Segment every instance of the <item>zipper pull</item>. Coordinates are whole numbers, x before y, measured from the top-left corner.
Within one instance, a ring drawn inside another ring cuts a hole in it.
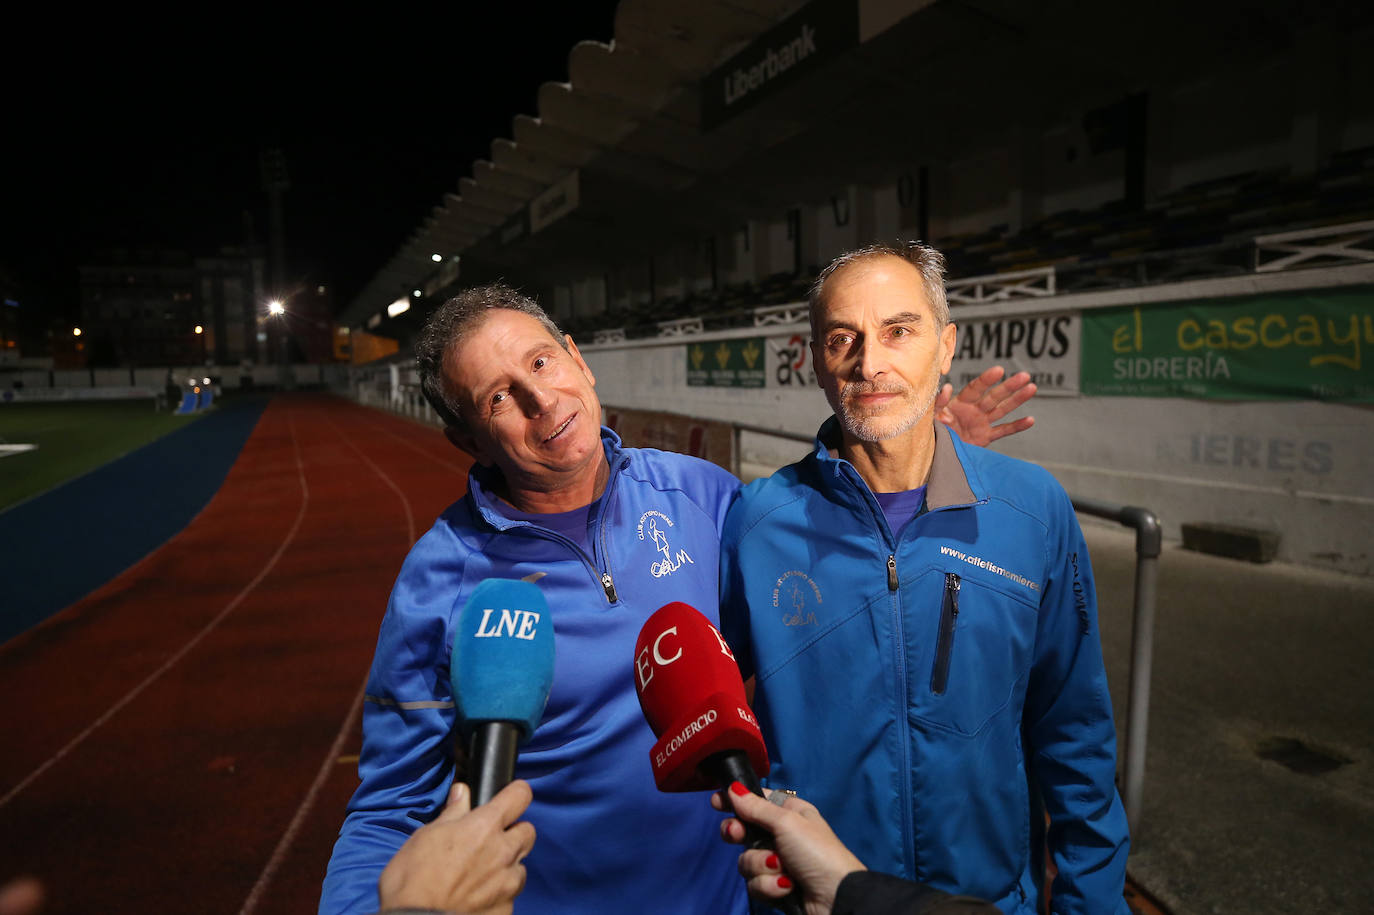
[[[609,573],[608,572],[601,574],[601,582],[608,600],[612,604],[618,601],[618,596],[612,579]]]
[[[897,573],[895,558],[895,554],[888,556],[887,565],[887,582],[889,590],[894,592],[898,590],[899,584]]]

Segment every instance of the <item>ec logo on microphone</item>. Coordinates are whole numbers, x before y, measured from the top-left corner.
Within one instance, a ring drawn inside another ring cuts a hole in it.
[[[654,666],[665,667],[682,658],[683,652],[681,647],[672,643],[665,647],[664,642],[670,636],[677,636],[678,630],[677,626],[672,626],[661,632],[654,640],[651,647],[644,647],[636,657],[635,664],[641,692],[654,676]],[[728,644],[718,630],[708,623],[707,627],[714,636],[720,647],[722,654],[729,658],[732,663],[736,660]],[[665,655],[665,651],[671,651],[672,655]]]
[[[536,611],[501,609],[494,628],[491,628],[491,617],[496,608],[485,608],[474,636],[476,638],[512,637],[524,640],[533,640],[536,636],[540,614]]]

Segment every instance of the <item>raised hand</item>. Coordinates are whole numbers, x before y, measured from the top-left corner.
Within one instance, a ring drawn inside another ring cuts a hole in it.
[[[1034,425],[1034,417],[1028,416],[998,424],[1001,419],[1027,402],[1035,395],[1037,388],[1028,372],[1019,372],[1004,380],[1005,369],[997,364],[987,369],[965,386],[956,397],[952,395],[952,384],[945,384],[940,390],[934,403],[936,418],[953,429],[962,440],[970,444],[985,446],[1001,438],[1027,430]]]

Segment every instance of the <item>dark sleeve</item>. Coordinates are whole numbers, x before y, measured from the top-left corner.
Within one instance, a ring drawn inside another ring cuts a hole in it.
[[[1048,519],[1050,534],[1046,541],[1048,574],[1041,603],[1033,664],[1027,686],[1024,714],[1027,759],[1049,815],[1048,846],[1056,869],[1050,910],[1057,915],[1130,915],[1123,895],[1129,846],[1128,826],[1123,804],[1116,788],[1115,728],[1098,627],[1097,593],[1087,548],[1069,497],[1056,485]]]
[[[724,519],[720,542],[719,591],[720,595],[719,610],[720,630],[735,657],[743,679],[747,680],[755,674],[750,634],[749,608],[746,600],[743,573],[738,555],[742,533],[741,489],[734,494]]]
[[[990,903],[968,896],[950,894],[926,885],[891,875],[872,871],[856,871],[847,875],[839,885],[832,911],[833,915],[1000,915],[1000,911]]]

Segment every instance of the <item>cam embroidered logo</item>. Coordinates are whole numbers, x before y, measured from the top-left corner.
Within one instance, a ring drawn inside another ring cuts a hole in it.
[[[669,542],[668,531],[675,526],[673,521],[661,512],[649,511],[641,516],[637,529],[638,539],[642,541],[649,540],[664,559],[651,563],[650,572],[656,579],[668,576],[686,564],[695,564],[693,559],[686,551],[681,549],[674,551]]]
[[[814,581],[801,570],[790,570],[782,575],[775,584],[772,594],[772,602],[774,607],[782,611],[781,622],[786,626],[798,626],[817,625],[818,621],[814,610],[807,607],[819,607],[823,602],[820,590]]]

